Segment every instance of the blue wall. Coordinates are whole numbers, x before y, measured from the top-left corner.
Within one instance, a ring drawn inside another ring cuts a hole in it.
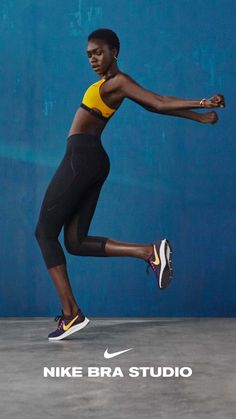
[[[171,241],[174,249],[174,279],[168,290],[159,291],[153,276],[145,273],[146,264],[141,259],[123,258],[83,258],[66,254],[72,285],[79,304],[88,316],[232,316],[236,315],[235,246],[235,106],[235,16],[236,2],[228,0],[120,0],[116,2],[105,0],[0,0],[0,32],[1,62],[0,66],[1,110],[0,114],[1,162],[1,255],[0,316],[51,316],[60,312],[60,304],[34,236],[34,231],[44,192],[64,153],[66,140],[72,119],[86,87],[98,78],[90,68],[85,53],[87,34],[99,27],[112,28],[120,36],[121,48],[118,63],[121,70],[129,74],[145,87],[163,95],[197,99],[221,92],[225,95],[227,108],[219,111],[219,123],[210,126],[183,119],[150,113],[127,99],[103,132],[103,144],[111,159],[111,172],[103,188],[100,199],[89,233],[124,241],[143,243],[166,237]]]

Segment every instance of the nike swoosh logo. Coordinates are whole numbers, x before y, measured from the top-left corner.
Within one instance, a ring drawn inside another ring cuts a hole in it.
[[[72,320],[72,321],[67,324],[66,325],[63,321],[63,330],[66,331],[70,328],[79,316],[78,315],[73,319]]]
[[[117,356],[128,351],[132,350],[134,348],[131,348],[117,352],[112,353],[108,353],[108,347],[104,353],[104,357],[107,359],[109,359]]]
[[[160,260],[158,255],[157,252],[155,244],[154,246],[154,250],[155,260],[152,262],[156,265],[160,264]]]
[[[51,211],[53,209],[58,205],[56,203],[54,206],[47,208],[47,211]]]

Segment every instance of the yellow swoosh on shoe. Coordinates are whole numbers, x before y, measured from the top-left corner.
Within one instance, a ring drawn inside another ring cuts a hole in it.
[[[160,264],[160,261],[156,248],[155,244],[154,246],[154,250],[155,260],[152,262],[156,265]]]
[[[63,321],[63,330],[66,331],[70,328],[79,316],[78,315],[73,319],[67,324],[66,325]]]

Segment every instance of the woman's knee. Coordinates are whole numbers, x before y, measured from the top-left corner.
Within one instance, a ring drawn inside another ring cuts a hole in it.
[[[79,254],[79,250],[82,243],[86,237],[87,236],[77,236],[77,237],[73,239],[68,234],[64,234],[64,244],[66,249],[68,253],[75,255],[77,255]]]
[[[35,229],[34,234],[37,240],[39,241],[43,239],[43,240],[48,239],[57,238],[57,235],[52,235],[45,223],[41,222],[43,221],[38,221],[38,222]]]

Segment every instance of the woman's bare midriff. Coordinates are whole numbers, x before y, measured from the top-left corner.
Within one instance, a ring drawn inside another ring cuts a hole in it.
[[[68,136],[79,133],[83,133],[95,135],[101,135],[102,132],[106,124],[107,123],[103,121],[90,114],[85,110],[83,108],[79,107],[76,112],[70,129],[68,135]]]

